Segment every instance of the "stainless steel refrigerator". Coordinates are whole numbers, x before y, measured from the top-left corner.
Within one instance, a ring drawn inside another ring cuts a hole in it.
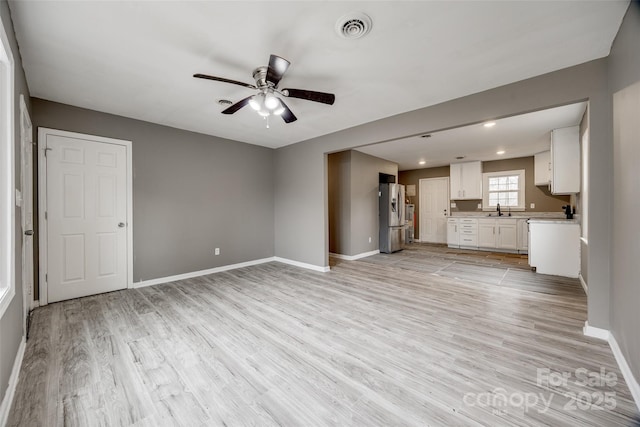
[[[404,185],[392,183],[382,183],[379,188],[379,222],[380,226],[379,233],[380,252],[385,253],[392,253],[403,249],[405,241],[405,189]]]

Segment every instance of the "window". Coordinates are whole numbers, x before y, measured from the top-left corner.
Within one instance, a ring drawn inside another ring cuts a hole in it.
[[[497,209],[498,203],[502,210],[525,210],[525,170],[516,170],[514,171],[492,172],[483,174],[483,210],[488,211]]]
[[[13,58],[7,36],[0,20],[0,319],[15,295],[15,243],[14,180],[14,105]]]

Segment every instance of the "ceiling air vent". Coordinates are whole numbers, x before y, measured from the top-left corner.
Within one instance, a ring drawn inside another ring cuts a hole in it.
[[[218,103],[223,106],[228,106],[233,104],[233,102],[227,99],[220,99],[219,98]]]
[[[350,13],[340,18],[336,24],[336,31],[341,37],[349,39],[355,39],[360,38],[367,34],[371,30],[372,24],[371,18],[367,15],[361,12],[353,12],[355,13]]]

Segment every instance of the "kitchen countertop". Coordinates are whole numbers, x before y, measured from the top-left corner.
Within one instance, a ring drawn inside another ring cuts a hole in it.
[[[579,221],[576,219],[572,219],[552,218],[529,218],[528,222],[530,223],[551,224],[579,224]]]

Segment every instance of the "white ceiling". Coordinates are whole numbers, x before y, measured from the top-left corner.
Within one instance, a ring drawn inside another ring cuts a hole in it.
[[[10,5],[31,96],[268,147],[278,147],[571,66],[608,55],[629,1],[439,1],[283,2],[261,1],[51,1],[13,0]],[[293,63],[280,86],[336,93],[336,103],[332,106],[288,98],[287,103],[299,120],[289,125],[278,119],[266,130],[264,121],[247,106],[232,116],[221,114],[217,100],[223,98],[237,101],[252,94],[244,87],[192,78],[193,73],[206,73],[253,84],[251,73],[255,67],[266,64],[271,53],[285,57]],[[372,32],[359,40],[340,39],[333,28],[338,18],[352,11],[365,11],[373,20]]]
[[[398,163],[400,171],[448,165],[452,163],[478,160],[483,161],[530,156],[536,153],[549,150],[551,130],[579,124],[586,108],[586,102],[583,102],[495,120],[496,125],[487,129],[482,123],[431,133],[429,137],[415,136],[358,148],[358,151]],[[459,156],[465,156],[461,161],[455,158]],[[503,155],[498,155],[497,151],[505,151]],[[418,161],[425,161],[425,165],[420,165]]]

